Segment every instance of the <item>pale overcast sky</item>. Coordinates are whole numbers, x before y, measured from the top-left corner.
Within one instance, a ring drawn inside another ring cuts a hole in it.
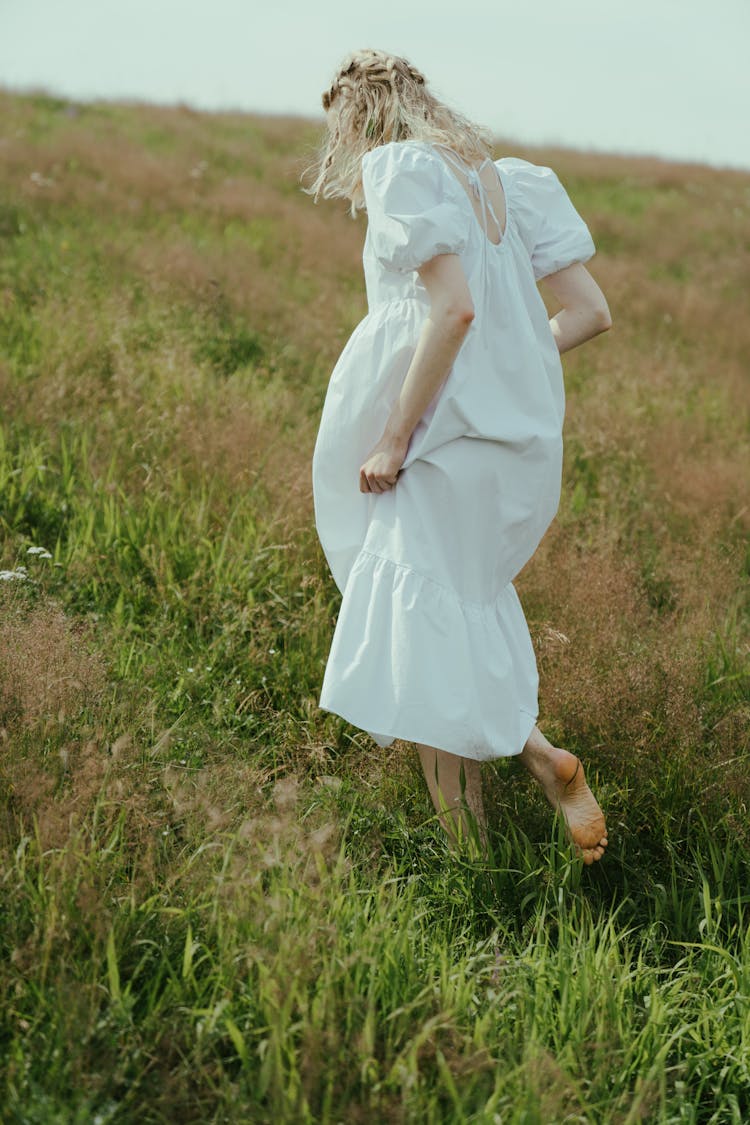
[[[615,5],[596,0],[513,0],[453,0],[376,0],[358,5],[352,0],[201,0],[0,0],[0,85],[13,89],[44,88],[75,99],[116,98],[311,116],[320,116],[320,95],[342,57],[354,47],[374,46],[405,55],[424,71],[438,95],[503,136],[514,140],[631,153],[645,153],[750,169],[750,0],[621,0]]]

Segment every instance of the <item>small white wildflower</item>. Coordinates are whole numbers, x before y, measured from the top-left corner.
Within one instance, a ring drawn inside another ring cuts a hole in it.
[[[187,670],[188,673],[192,673],[194,672],[194,668],[192,667],[188,667]]]
[[[51,553],[44,547],[32,546],[27,549],[27,555],[34,555],[44,559],[51,559],[52,557]]]
[[[275,648],[270,648],[268,651],[271,655],[275,654],[276,651]]]
[[[27,576],[23,568],[19,568],[12,571],[8,570],[0,570],[0,581],[24,580]]]

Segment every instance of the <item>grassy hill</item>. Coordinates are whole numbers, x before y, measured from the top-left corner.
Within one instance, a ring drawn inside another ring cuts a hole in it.
[[[450,854],[434,822],[413,746],[378,747],[316,703],[339,600],[313,530],[310,460],[328,373],[365,307],[360,258],[364,226],[336,204],[313,205],[297,182],[319,136],[306,122],[0,94],[0,677],[0,1029],[3,1119],[12,1122],[563,1122],[741,1122],[750,1116],[750,1062],[748,564],[749,175],[693,166],[556,151],[497,148],[555,167],[591,228],[599,251],[591,266],[613,309],[613,332],[568,355],[565,484],[559,517],[518,584],[537,650],[545,733],[581,755],[609,820],[606,859],[588,869],[571,857],[539,793],[514,760],[484,767],[495,863]]]

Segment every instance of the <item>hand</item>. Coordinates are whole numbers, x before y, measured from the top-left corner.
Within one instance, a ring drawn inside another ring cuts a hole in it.
[[[393,488],[406,455],[409,443],[383,436],[368,455],[359,470],[359,487],[361,492],[381,493]]]

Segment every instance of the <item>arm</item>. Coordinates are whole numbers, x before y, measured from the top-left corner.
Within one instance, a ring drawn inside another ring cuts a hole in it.
[[[430,297],[430,312],[423,326],[414,355],[381,437],[360,468],[359,483],[361,492],[383,492],[393,487],[406,454],[413,430],[446,379],[474,317],[472,299],[459,257],[453,253],[434,257],[419,268],[419,275]]]
[[[608,306],[602,291],[582,262],[574,264],[544,277],[541,283],[547,286],[562,306],[561,310],[549,320],[560,354],[609,329],[612,323]]]
[[[612,318],[604,295],[584,265],[577,262],[542,279],[542,285],[548,286],[563,308],[551,318],[550,325],[560,353],[568,351],[612,327]]]

